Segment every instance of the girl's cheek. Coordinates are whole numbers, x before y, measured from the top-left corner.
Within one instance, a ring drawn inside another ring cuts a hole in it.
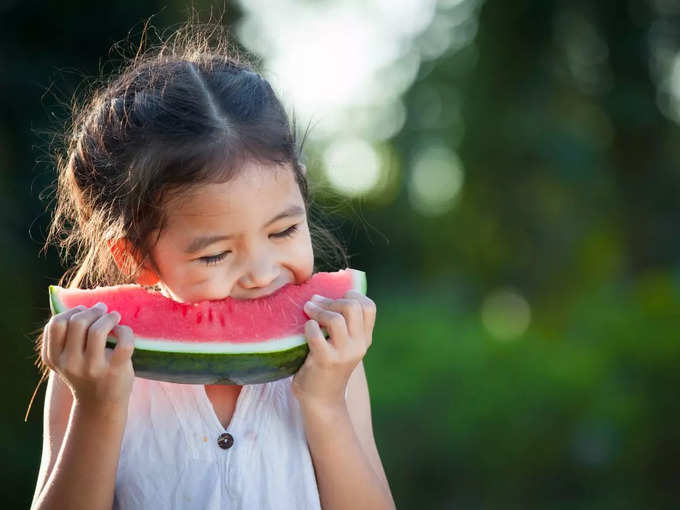
[[[222,299],[230,295],[234,285],[233,276],[230,271],[228,271],[218,265],[218,266],[209,267],[207,273],[207,277],[200,286],[202,293],[211,296],[203,299]]]

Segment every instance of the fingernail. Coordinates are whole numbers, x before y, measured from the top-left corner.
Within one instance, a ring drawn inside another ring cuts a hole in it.
[[[116,311],[112,311],[111,314],[115,314],[117,322],[121,320],[121,315],[120,313]]]
[[[304,308],[307,309],[312,309],[316,308],[316,304],[311,301],[309,301],[305,303]]]
[[[311,299],[312,301],[319,302],[323,300],[324,298],[322,296],[315,294],[314,294]]]
[[[98,308],[105,311],[107,310],[107,306],[105,303],[99,302],[94,305],[95,308]]]

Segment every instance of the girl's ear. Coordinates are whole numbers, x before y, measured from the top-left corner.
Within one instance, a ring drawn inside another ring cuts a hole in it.
[[[129,240],[123,238],[115,240],[109,240],[107,243],[117,266],[125,275],[131,275],[135,273],[140,263],[139,259]],[[159,278],[156,272],[149,268],[144,266],[137,277],[136,282],[141,285],[148,286],[152,286],[159,282]]]
[[[307,171],[306,167],[305,165],[301,163],[300,166],[301,166],[301,170],[303,175],[306,175]]]

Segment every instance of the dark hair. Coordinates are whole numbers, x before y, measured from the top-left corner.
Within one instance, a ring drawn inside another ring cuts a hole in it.
[[[135,282],[136,275],[122,272],[114,261],[108,241],[127,237],[139,257],[153,265],[149,253],[153,243],[149,235],[164,225],[163,201],[188,187],[207,182],[225,182],[235,177],[246,160],[292,167],[308,213],[310,202],[307,179],[302,170],[301,147],[297,146],[294,121],[292,130],[284,108],[269,84],[229,43],[223,28],[217,24],[200,25],[190,21],[158,45],[138,54],[127,62],[118,73],[94,89],[89,98],[73,105],[71,127],[65,131],[64,149],[55,157],[58,175],[55,210],[45,245],[57,244],[65,264],[73,263],[60,280],[60,285],[84,288]],[[314,252],[326,254],[330,247],[343,268],[348,266],[345,250],[327,228],[314,223],[308,214]],[[44,379],[49,370],[38,356]],[[35,349],[40,352],[42,339],[40,335]]]

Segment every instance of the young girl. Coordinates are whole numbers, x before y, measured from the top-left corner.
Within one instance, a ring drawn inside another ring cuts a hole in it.
[[[134,331],[118,324],[121,315],[102,304],[70,310],[50,318],[39,342],[41,360],[49,377],[45,402],[43,452],[32,509],[295,509],[379,509],[395,507],[374,440],[366,378],[361,361],[371,341],[377,307],[369,298],[350,290],[341,300],[319,299],[304,306],[310,318],[304,331],[311,351],[297,374],[271,383],[240,386],[183,385],[136,378],[131,364]],[[226,298],[251,299],[270,294],[284,285],[305,282],[315,271],[306,176],[285,111],[267,81],[236,58],[227,57],[224,42],[211,47],[204,35],[139,56],[119,75],[98,90],[75,118],[66,156],[60,160],[56,210],[48,239],[75,256],[77,264],[65,274],[61,284],[80,288],[131,283],[154,287],[179,302],[193,302]],[[109,333],[119,339],[115,350],[104,348]],[[327,328],[331,339],[325,340],[319,326]]]

